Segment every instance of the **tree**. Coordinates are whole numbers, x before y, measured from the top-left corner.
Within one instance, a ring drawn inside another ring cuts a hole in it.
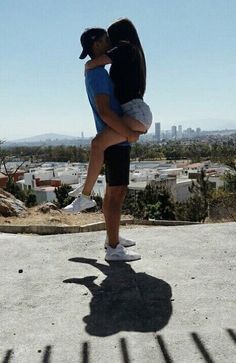
[[[36,195],[31,192],[29,192],[26,196],[25,205],[28,207],[32,207],[36,205],[37,204]]]
[[[16,198],[24,202],[25,202],[26,198],[26,194],[14,181],[12,176],[10,175],[8,175],[8,178],[6,186],[4,189],[5,190],[15,196],[15,198]]]
[[[192,181],[192,185],[189,188],[191,195],[189,199],[186,203],[179,203],[177,207],[178,212],[177,213],[178,217],[182,216],[181,215],[185,217],[185,220],[192,221],[200,222],[204,222],[208,215],[209,201],[211,197],[211,189],[212,191],[211,185],[205,172],[202,168],[196,182]]]
[[[72,202],[74,198],[69,196],[68,193],[68,192],[72,190],[72,187],[68,185],[63,184],[57,188],[55,188],[55,192],[57,199],[57,204],[59,207],[60,208],[64,208],[64,207]]]
[[[236,193],[236,172],[232,173],[233,172],[228,172],[226,173],[225,173],[224,177],[225,185],[224,189],[228,191],[229,192]]]
[[[175,209],[173,201],[170,193],[166,186],[158,186],[156,182],[151,182],[153,183],[147,185],[144,190],[139,192],[136,194],[128,194],[123,206],[123,210],[127,212],[137,218],[146,219],[160,219],[175,220]]]

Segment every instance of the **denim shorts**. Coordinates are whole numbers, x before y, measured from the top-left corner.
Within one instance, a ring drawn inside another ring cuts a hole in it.
[[[137,120],[149,129],[152,123],[152,114],[149,106],[141,99],[134,99],[130,101],[121,105],[123,112],[129,116]]]

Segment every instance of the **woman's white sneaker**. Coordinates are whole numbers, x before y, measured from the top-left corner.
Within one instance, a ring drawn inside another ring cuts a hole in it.
[[[109,246],[107,247],[107,251],[105,256],[105,260],[108,261],[134,261],[139,260],[141,259],[141,255],[133,251],[128,250],[119,243],[116,247],[117,248],[113,248]]]
[[[68,205],[64,208],[62,210],[67,213],[77,213],[83,210],[85,210],[96,206],[96,201],[92,199],[89,197],[82,195],[77,198],[70,204]]]
[[[84,184],[79,184],[76,189],[73,190],[68,193],[68,195],[74,197],[78,197],[81,193],[84,186]]]

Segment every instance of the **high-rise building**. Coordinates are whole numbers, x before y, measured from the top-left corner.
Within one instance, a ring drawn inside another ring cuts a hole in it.
[[[201,128],[196,128],[196,135],[199,136],[200,136],[201,132]]]
[[[155,140],[158,142],[160,142],[161,138],[160,134],[161,134],[160,126],[160,122],[156,122],[155,125]]]
[[[174,124],[171,128],[171,134],[172,138],[176,139],[177,135],[177,129],[175,125]]]
[[[177,137],[180,139],[182,138],[182,125],[178,125]]]
[[[195,131],[191,128],[187,128],[185,132],[186,133],[186,137],[189,138],[193,138],[195,133]]]

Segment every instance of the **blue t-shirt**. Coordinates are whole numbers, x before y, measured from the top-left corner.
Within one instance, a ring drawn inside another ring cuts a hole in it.
[[[120,105],[114,94],[114,87],[111,79],[104,67],[98,67],[90,70],[86,70],[85,75],[85,83],[88,97],[93,113],[96,127],[98,134],[107,126],[101,118],[98,113],[96,108],[96,104],[95,97],[100,94],[104,94],[109,95],[110,103],[111,108],[117,115],[122,116],[123,113]],[[124,142],[120,144],[125,146],[130,144],[128,142]]]

